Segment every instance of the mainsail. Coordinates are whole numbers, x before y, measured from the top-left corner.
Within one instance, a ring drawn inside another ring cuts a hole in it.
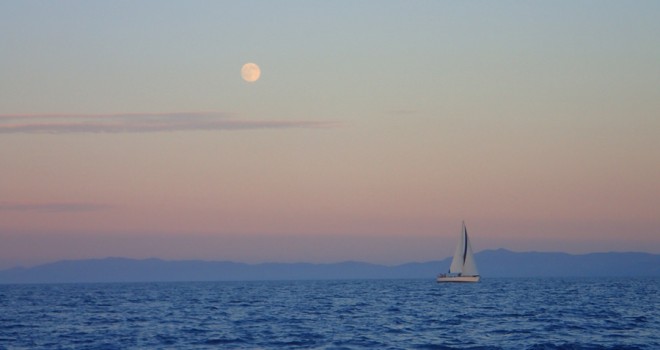
[[[475,276],[479,275],[476,264],[468,237],[467,231],[464,221],[458,244],[456,248],[450,268],[450,273],[465,276]]]

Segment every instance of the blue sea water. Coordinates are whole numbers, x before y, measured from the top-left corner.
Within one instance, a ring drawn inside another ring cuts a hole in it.
[[[437,284],[432,280],[265,281],[261,282],[214,282],[97,284],[0,285],[0,349],[403,349],[660,349],[660,279],[591,278],[587,279],[486,279],[477,284]]]

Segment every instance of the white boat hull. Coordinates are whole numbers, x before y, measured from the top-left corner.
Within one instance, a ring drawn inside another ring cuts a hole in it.
[[[473,283],[481,281],[480,280],[480,276],[442,276],[442,275],[437,277],[437,283],[452,282]]]

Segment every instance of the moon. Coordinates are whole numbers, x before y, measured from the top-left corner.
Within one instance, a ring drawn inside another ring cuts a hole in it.
[[[242,66],[241,71],[241,75],[244,80],[248,82],[253,82],[257,81],[260,77],[261,71],[258,65],[254,63],[247,63]]]

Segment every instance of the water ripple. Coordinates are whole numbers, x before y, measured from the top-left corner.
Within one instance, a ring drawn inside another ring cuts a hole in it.
[[[190,349],[372,349],[594,349],[660,349],[659,279],[595,279],[486,279],[480,284],[439,285],[430,280],[251,282],[33,285],[1,285],[0,293],[0,349],[28,348],[33,349],[70,348],[96,349],[167,348]]]

